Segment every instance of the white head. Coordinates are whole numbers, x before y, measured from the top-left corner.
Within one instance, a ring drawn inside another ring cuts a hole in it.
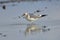
[[[24,13],[23,16],[27,16],[28,14],[29,13]]]

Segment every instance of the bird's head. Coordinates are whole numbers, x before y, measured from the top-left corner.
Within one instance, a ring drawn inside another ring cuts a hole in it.
[[[25,13],[21,16],[27,16],[28,14],[29,13]]]

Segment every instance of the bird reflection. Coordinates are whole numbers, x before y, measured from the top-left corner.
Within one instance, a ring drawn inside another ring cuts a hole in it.
[[[32,32],[37,32],[42,31],[41,28],[40,28],[36,25],[31,25],[27,26],[27,27],[25,31],[25,35],[30,34],[34,33]]]
[[[50,31],[50,28],[46,28],[46,26],[42,26],[34,25],[28,25],[24,33],[26,37],[27,34],[32,34],[38,32],[43,32]]]

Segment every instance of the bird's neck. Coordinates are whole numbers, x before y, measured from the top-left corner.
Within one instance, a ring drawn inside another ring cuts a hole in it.
[[[27,18],[30,18],[30,15],[26,15]]]

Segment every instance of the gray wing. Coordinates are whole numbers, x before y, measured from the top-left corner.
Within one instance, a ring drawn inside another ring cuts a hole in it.
[[[30,14],[29,13],[31,19],[32,17],[35,18],[39,18],[39,16],[38,15]]]

